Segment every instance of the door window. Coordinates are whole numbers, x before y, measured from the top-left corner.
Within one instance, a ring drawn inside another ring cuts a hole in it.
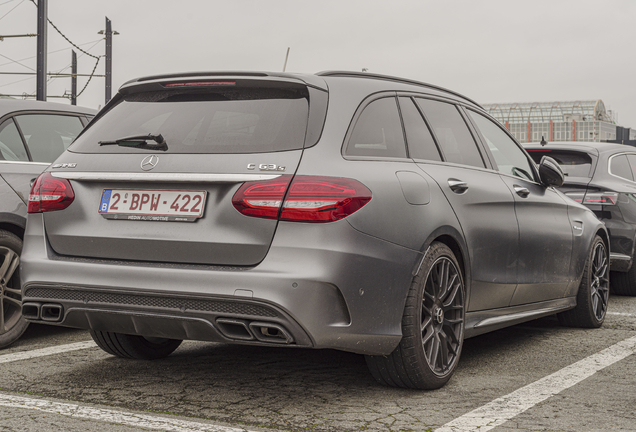
[[[410,156],[415,159],[419,159],[441,161],[441,156],[429,129],[414,102],[411,98],[405,97],[400,97],[399,100]]]
[[[79,117],[74,116],[50,114],[29,114],[16,116],[15,118],[27,142],[31,157],[34,162],[53,162],[71,143],[83,128],[82,124]]]
[[[441,149],[446,161],[455,163],[480,167],[485,167],[484,162],[473,138],[464,120],[455,106],[451,104],[422,98],[416,98],[417,102],[424,114],[428,123],[432,128],[436,139]]]
[[[471,110],[466,110],[477,126],[485,140],[494,158],[500,172],[535,182],[533,171],[530,161],[525,154],[509,136],[495,123],[486,117]]]
[[[355,125],[345,151],[345,155],[356,156],[397,157],[406,158],[406,150],[402,126],[395,97],[378,99],[372,102],[367,106],[359,117]]]
[[[0,160],[17,161],[28,161],[29,159],[21,137],[13,120],[9,119],[0,126]]]

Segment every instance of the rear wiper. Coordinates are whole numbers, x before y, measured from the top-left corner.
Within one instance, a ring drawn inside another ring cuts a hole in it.
[[[111,141],[100,141],[99,146],[110,145],[116,145],[124,147],[131,147],[154,151],[156,150],[161,151],[167,151],[168,147],[166,142],[161,134],[156,135],[150,134],[145,135],[140,135],[123,138]],[[147,141],[154,141],[158,144],[148,144]]]

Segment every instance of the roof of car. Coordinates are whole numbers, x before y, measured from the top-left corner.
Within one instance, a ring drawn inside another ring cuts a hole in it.
[[[527,149],[566,150],[582,150],[587,152],[600,153],[611,153],[619,151],[636,151],[636,148],[626,145],[614,143],[597,142],[565,141],[561,141],[557,142],[549,142],[544,146],[537,142],[527,143],[522,143],[522,146]]]
[[[84,107],[70,105],[43,101],[27,100],[2,98],[0,101],[0,116],[13,112],[20,111],[55,111],[93,115],[97,113],[97,110]]]

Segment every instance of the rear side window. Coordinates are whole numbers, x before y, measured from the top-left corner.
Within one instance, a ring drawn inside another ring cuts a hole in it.
[[[539,164],[543,156],[548,156],[556,160],[565,174],[570,177],[578,177],[591,178],[592,158],[588,153],[572,151],[550,150],[541,150],[529,149],[528,152],[536,164]]]
[[[345,151],[346,156],[398,157],[406,158],[404,135],[395,97],[377,99],[370,103],[362,112],[356,122]]]
[[[483,160],[476,144],[464,120],[455,106],[451,104],[422,98],[415,98],[421,108],[428,122],[432,128],[438,143],[440,146],[446,161],[455,163],[480,167],[485,167]]]
[[[9,119],[0,125],[0,160],[15,161],[28,161],[29,159],[21,137],[13,120]]]
[[[441,157],[430,131],[418,109],[411,98],[404,97],[399,98],[403,122],[409,149],[409,153],[412,158],[417,159],[441,161]]]
[[[610,163],[610,172],[614,175],[634,182],[634,179],[631,168],[626,155],[623,154],[612,157]]]
[[[117,146],[99,146],[98,141],[112,141],[127,137],[152,134],[161,134],[168,145],[168,153],[256,153],[303,149],[308,120],[309,106],[307,89],[249,88],[236,88],[204,90],[171,90],[136,93],[126,96],[124,100],[112,108],[82,134],[70,150],[81,153],[105,153],[144,152],[142,150]]]
[[[63,151],[67,148],[83,129],[83,125],[79,117],[66,115],[44,114],[28,114],[15,116],[15,119],[19,126],[25,138],[33,162],[54,162]]]

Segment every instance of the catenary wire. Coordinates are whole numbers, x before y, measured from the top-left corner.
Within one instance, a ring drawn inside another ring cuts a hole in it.
[[[0,16],[0,20],[1,20],[11,13],[14,10],[22,4],[25,0],[22,0],[19,4],[12,8],[11,10],[1,17]],[[5,4],[7,3],[2,3]]]
[[[103,38],[100,38],[100,39],[80,44],[80,46],[84,46],[87,45],[92,44],[94,45],[86,50],[88,50],[92,49],[95,45],[103,40]],[[47,52],[47,55],[58,53],[64,51],[72,49],[70,48],[63,48],[53,51]],[[29,57],[23,58],[16,61],[17,62],[19,62],[36,58],[38,56],[31,56]],[[0,64],[0,67],[2,67],[13,63],[13,61],[8,63]],[[14,1],[16,0],[12,0],[10,1]]]

